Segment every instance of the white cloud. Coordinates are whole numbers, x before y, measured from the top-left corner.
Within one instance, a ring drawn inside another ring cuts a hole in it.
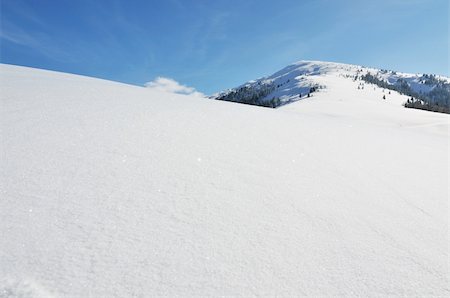
[[[174,80],[170,78],[161,77],[157,77],[154,81],[149,82],[144,85],[148,88],[150,88],[159,91],[180,94],[197,96],[198,97],[205,97],[205,95],[200,92],[196,91],[195,88],[189,87],[181,84]]]

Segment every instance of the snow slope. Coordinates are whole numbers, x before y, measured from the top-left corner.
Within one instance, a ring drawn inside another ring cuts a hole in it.
[[[383,70],[354,65],[340,63],[317,61],[298,61],[269,76],[248,82],[236,88],[226,90],[217,94],[212,95],[212,98],[225,99],[229,94],[233,95],[235,91],[246,89],[243,93],[249,97],[262,88],[269,86],[271,92],[259,99],[258,102],[267,102],[274,98],[279,98],[282,104],[296,101],[306,97],[312,86],[320,89],[328,87],[319,80],[324,76],[333,76],[344,77],[353,79],[357,76],[360,81],[363,75],[370,74],[380,80],[385,82],[390,85],[397,85],[401,80],[409,87],[412,92],[419,94],[427,94],[440,85],[450,83],[450,79],[445,77],[435,75],[431,78],[429,75],[417,74],[413,74]],[[361,81],[361,87],[368,86],[372,86]],[[407,96],[402,103],[407,102]],[[446,95],[448,98],[449,91],[448,89]],[[357,90],[359,85],[354,85]]]
[[[276,109],[272,109],[156,92],[149,89],[80,76],[1,64],[0,69],[1,122],[0,237],[0,297],[127,297],[174,296],[351,296],[372,297],[397,296],[442,297],[449,295],[448,249],[448,183],[449,115],[402,108],[402,95],[394,94],[382,101],[382,89],[357,90],[357,83],[339,73],[327,72],[314,79],[328,86],[310,98]]]

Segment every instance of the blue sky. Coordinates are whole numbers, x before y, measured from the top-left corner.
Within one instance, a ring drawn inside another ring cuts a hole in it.
[[[169,77],[208,94],[238,85],[246,81],[270,74],[297,60],[319,60],[351,63],[410,72],[436,73],[449,76],[449,9],[448,0],[317,0],[313,1],[287,0],[272,1],[260,0],[162,0],[158,1],[116,0],[39,1],[1,0],[1,62],[75,73],[141,85],[159,76]]]

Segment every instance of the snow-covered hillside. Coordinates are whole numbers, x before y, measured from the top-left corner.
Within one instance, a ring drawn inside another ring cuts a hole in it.
[[[361,82],[354,87],[362,90],[369,83],[379,83],[376,87],[389,88],[404,94],[403,104],[412,96],[434,104],[438,103],[448,109],[450,97],[450,79],[441,76],[422,74],[411,74],[339,63],[316,61],[299,61],[281,70],[270,76],[248,82],[236,88],[230,89],[212,96],[215,99],[231,101],[274,107],[297,101],[303,98],[308,97],[314,92],[326,88],[322,81],[322,77],[343,77]]]
[[[127,297],[184,296],[311,296],[379,297],[394,296],[440,297],[449,296],[448,248],[449,140],[449,115],[402,108],[404,96],[375,87],[358,89],[359,83],[331,71],[308,77],[326,88],[301,101],[275,109],[169,94],[134,86],[80,76],[7,65],[0,65],[1,126],[0,233],[0,297]],[[287,76],[277,75],[279,82],[291,81],[279,88],[280,95],[299,74],[288,72]]]

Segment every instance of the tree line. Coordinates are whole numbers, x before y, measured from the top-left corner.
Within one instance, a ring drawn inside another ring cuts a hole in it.
[[[434,87],[427,93],[414,91],[405,79],[399,78],[393,85],[381,79],[376,75],[369,73],[366,74],[361,76],[361,79],[367,83],[371,83],[383,88],[396,91],[400,93],[412,97],[405,102],[404,106],[408,108],[415,108],[419,109],[445,113],[450,113],[450,109],[449,105],[450,101],[450,84],[446,81],[440,79],[434,75],[424,74],[419,79],[419,83]]]

